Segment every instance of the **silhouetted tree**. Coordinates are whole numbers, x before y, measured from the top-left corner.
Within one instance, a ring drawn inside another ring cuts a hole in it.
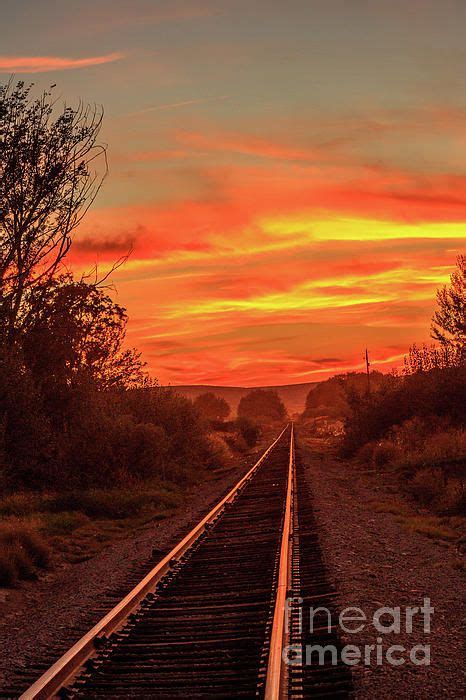
[[[464,398],[466,391],[466,368],[462,366],[431,370],[427,372],[418,372],[399,377],[387,375],[381,387],[370,395],[351,393],[348,397],[351,412],[345,422],[345,432],[342,446],[344,454],[353,454],[367,442],[381,439],[396,425],[400,425],[406,421],[417,417],[428,420],[441,419],[449,422],[454,426],[463,426],[466,419],[466,405]]]
[[[442,369],[455,366],[458,362],[458,353],[456,349],[448,344],[442,345],[439,347],[434,345],[428,346],[424,344],[420,347],[414,343],[409,349],[408,355],[404,359],[403,374],[407,375],[414,374],[418,372],[428,372],[434,369]]]
[[[194,401],[194,406],[201,416],[207,420],[216,421],[222,421],[226,419],[230,413],[231,410],[229,405],[224,398],[218,396],[211,392],[207,392],[196,397]]]
[[[465,343],[466,335],[466,258],[463,254],[457,257],[457,268],[452,274],[450,280],[450,286],[437,291],[437,303],[439,308],[435,313],[432,320],[432,337],[444,347],[449,348],[457,357],[458,363],[464,363],[466,359]]]
[[[303,414],[303,418],[315,418],[323,416],[338,419],[343,419],[348,415],[350,410],[348,396],[353,393],[360,395],[367,393],[367,374],[360,372],[347,372],[349,373],[334,376],[320,383],[310,390],[306,398],[305,410]],[[374,370],[370,373],[372,390],[377,390],[384,381],[384,376],[381,372]]]
[[[274,390],[262,389],[254,389],[240,400],[238,408],[238,416],[248,418],[254,421],[266,422],[283,420],[287,414],[286,409],[278,393]]]
[[[73,391],[85,384],[99,390],[108,390],[112,388],[130,388],[141,385],[144,379],[143,364],[138,353],[129,349],[123,349],[127,320],[126,310],[113,301],[103,290],[83,281],[74,281],[70,275],[63,275],[58,278],[45,281],[28,291],[24,302],[28,306],[27,325],[23,327],[21,341],[25,362],[42,391],[49,410],[53,414],[65,415],[67,404]]]
[[[65,105],[60,112],[52,95],[52,88],[37,98],[31,97],[30,88],[19,82],[14,86],[11,82],[5,86],[0,86],[0,320],[5,325],[7,336],[12,336],[21,322],[23,300],[27,290],[53,276],[71,246],[71,233],[82,219],[97,194],[106,171],[105,148],[97,143],[103,115],[102,110],[81,104],[75,109]],[[104,162],[104,174],[99,176],[94,167],[100,159]]]

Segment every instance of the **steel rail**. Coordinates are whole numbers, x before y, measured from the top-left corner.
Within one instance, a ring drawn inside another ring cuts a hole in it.
[[[286,645],[285,611],[286,599],[291,577],[291,547],[294,491],[294,427],[292,422],[291,427],[288,479],[286,500],[281,542],[277,588],[267,670],[265,692],[265,700],[279,700],[288,696],[285,687],[286,668],[282,658],[283,650]]]
[[[94,655],[97,649],[96,640],[107,636],[121,628],[130,613],[134,611],[145,596],[155,588],[158,582],[168,571],[172,566],[193,544],[205,530],[207,525],[213,521],[220,513],[226,504],[232,501],[250,479],[285,433],[288,425],[283,430],[246,474],[210,512],[140,581],[136,587],[61,657],[31,686],[20,696],[20,700],[46,700],[52,697],[75,676],[84,663]]]

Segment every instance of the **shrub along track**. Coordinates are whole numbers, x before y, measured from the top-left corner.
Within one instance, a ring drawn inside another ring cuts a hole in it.
[[[107,616],[24,693],[23,698],[71,697],[104,698],[250,698],[348,697],[351,692],[351,678],[345,666],[286,666],[282,660],[282,650],[286,645],[325,644],[338,643],[335,632],[317,628],[311,637],[295,624],[287,631],[284,601],[289,596],[301,596],[305,603],[331,607],[334,594],[323,567],[309,496],[298,457],[296,470],[293,426],[286,428],[237,486]],[[1,697],[18,697],[22,688],[10,687]]]

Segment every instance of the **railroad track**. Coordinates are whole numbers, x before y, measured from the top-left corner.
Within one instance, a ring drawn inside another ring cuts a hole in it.
[[[311,501],[299,455],[295,450],[294,430],[291,424],[274,441],[259,460],[221,502],[98,623],[21,695],[22,700],[57,697],[66,698],[163,698],[169,700],[176,698],[252,698],[275,700],[286,698],[345,698],[352,694],[351,676],[346,666],[328,664],[322,665],[288,664],[283,661],[283,650],[290,644],[295,652],[307,644],[339,644],[335,629],[318,626],[311,635],[301,623],[303,606],[311,605],[332,608],[336,597],[323,566]],[[19,697],[11,688],[8,697]]]

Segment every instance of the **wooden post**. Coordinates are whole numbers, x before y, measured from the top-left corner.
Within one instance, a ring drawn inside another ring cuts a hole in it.
[[[366,369],[367,375],[367,391],[369,395],[370,393],[370,364],[369,359],[368,350],[366,347],[365,354]]]

